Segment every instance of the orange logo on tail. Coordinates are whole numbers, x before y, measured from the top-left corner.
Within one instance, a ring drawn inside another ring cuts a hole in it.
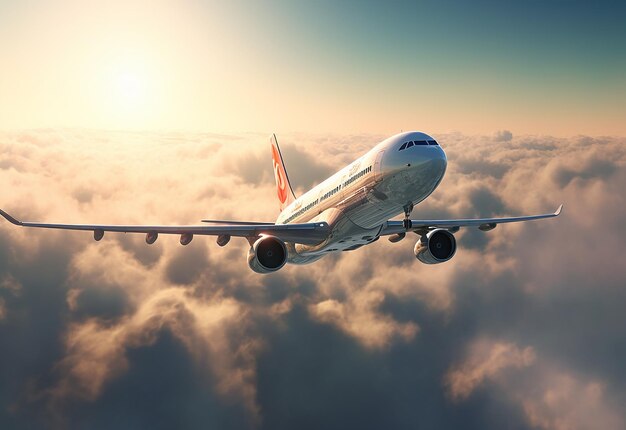
[[[280,155],[275,145],[272,145],[272,156],[273,168],[276,182],[277,186],[277,194],[281,204],[286,202],[288,196],[287,187],[287,183],[285,171],[282,165]]]

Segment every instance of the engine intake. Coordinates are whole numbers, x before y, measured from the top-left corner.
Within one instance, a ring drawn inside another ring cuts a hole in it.
[[[425,235],[421,236],[415,245],[414,252],[417,259],[423,263],[428,264],[436,264],[448,261],[453,257],[456,251],[456,240],[453,234],[444,229],[435,229]]]
[[[287,260],[287,249],[283,241],[273,236],[263,236],[254,243],[249,250],[247,258],[249,266],[255,272],[263,274],[277,271],[285,265]]]

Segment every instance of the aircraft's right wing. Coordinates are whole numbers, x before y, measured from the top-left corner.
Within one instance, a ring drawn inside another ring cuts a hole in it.
[[[185,240],[189,240],[195,235],[232,236],[253,239],[265,235],[275,236],[283,241],[306,244],[316,244],[326,239],[329,233],[329,225],[325,222],[304,223],[296,224],[248,223],[223,221],[214,220],[209,222],[214,224],[219,223],[219,225],[185,225],[177,226],[155,225],[115,225],[93,224],[61,224],[30,222],[22,222],[0,209],[0,215],[13,224],[24,227],[71,230],[86,231],[92,231],[96,240],[100,240],[106,232],[133,233],[146,233],[146,241],[151,244],[159,234],[170,234],[181,235],[181,243]]]
[[[484,231],[492,230],[497,224],[527,221],[557,217],[562,211],[563,206],[562,203],[554,213],[535,215],[514,217],[494,218],[462,219],[436,220],[411,220],[408,229],[403,221],[388,221],[380,233],[380,236],[405,233],[408,231],[426,231],[437,228],[457,229],[461,227],[469,227],[474,226]]]

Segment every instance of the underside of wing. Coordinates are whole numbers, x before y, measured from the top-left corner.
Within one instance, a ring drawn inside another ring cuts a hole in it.
[[[563,205],[560,205],[558,209],[553,213],[525,216],[497,218],[461,219],[437,220],[411,220],[407,223],[403,221],[388,221],[380,234],[382,236],[386,235],[399,234],[409,231],[424,232],[439,228],[457,230],[462,227],[476,227],[483,231],[488,231],[494,229],[498,224],[528,221],[551,218],[559,216],[562,211]]]
[[[181,235],[181,244],[189,243],[194,235],[209,235],[227,237],[241,237],[252,239],[265,235],[275,236],[285,242],[290,242],[306,244],[317,244],[324,240],[329,232],[329,225],[324,222],[293,224],[282,224],[247,222],[207,221],[210,225],[181,225],[177,226],[155,225],[115,225],[93,224],[58,224],[20,221],[0,209],[0,214],[11,223],[23,227],[87,231],[92,231],[96,240],[101,240],[105,232],[128,233],[145,233],[147,243],[153,243],[160,234],[168,234]]]

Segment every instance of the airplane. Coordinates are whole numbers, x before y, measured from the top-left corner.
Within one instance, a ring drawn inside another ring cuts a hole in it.
[[[217,244],[224,247],[233,236],[248,239],[250,247],[247,254],[248,265],[255,272],[263,274],[275,272],[287,264],[309,264],[329,254],[353,250],[372,243],[384,236],[392,243],[400,242],[410,231],[420,236],[414,247],[415,258],[424,264],[438,264],[448,261],[455,255],[457,247],[454,234],[462,227],[475,227],[484,232],[492,230],[499,224],[552,218],[561,214],[563,204],[555,212],[539,215],[497,218],[421,220],[410,218],[414,207],[433,193],[443,179],[447,166],[446,153],[434,138],[422,132],[413,131],[397,134],[384,140],[369,151],[298,198],[293,191],[275,134],[270,137],[272,161],[280,212],[275,222],[258,222],[218,220],[201,220],[205,224],[176,226],[150,225],[53,224],[20,221],[0,209],[0,214],[13,224],[24,227],[92,231],[95,240],[100,241],[106,232],[144,233],[147,244],[154,244],[160,234],[180,235],[180,243],[187,246],[195,235],[217,236]],[[404,220],[391,219],[404,213]]]

